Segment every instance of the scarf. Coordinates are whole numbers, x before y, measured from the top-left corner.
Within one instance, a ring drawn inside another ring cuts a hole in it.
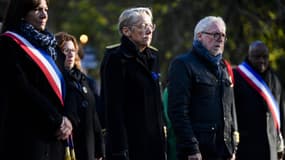
[[[39,48],[43,49],[48,53],[49,53],[54,60],[56,59],[56,53],[55,48],[57,44],[57,42],[53,34],[52,34],[45,29],[44,31],[40,32],[37,30],[30,24],[24,21],[22,21],[21,20],[19,33],[24,37],[31,43],[35,46]]]
[[[222,59],[222,55],[220,52],[218,55],[214,56],[204,47],[200,41],[196,40],[194,40],[193,43],[193,47],[197,52],[198,55],[210,63],[211,68],[218,77],[219,77],[221,72],[221,68],[220,63]]]

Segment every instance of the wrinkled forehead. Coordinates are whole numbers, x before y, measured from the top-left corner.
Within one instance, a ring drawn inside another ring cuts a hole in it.
[[[211,23],[207,29],[207,31],[212,32],[218,32],[225,33],[226,31],[226,29],[224,23],[220,22],[221,21],[216,21],[212,23],[212,25]]]

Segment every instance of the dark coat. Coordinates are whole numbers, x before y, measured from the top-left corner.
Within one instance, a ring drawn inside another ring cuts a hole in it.
[[[233,134],[237,129],[235,117],[234,100],[233,89],[226,66],[222,60],[221,63],[220,78],[216,76],[212,66],[209,65],[210,62],[198,55],[197,51],[193,48],[191,52],[176,57],[172,62],[169,69],[168,86],[168,113],[173,126],[176,137],[178,159],[184,160],[189,155],[200,153],[202,154],[203,159],[209,157],[213,158],[218,157],[230,157],[236,151],[237,143],[234,139]]]
[[[103,157],[103,141],[100,122],[95,108],[96,107],[95,98],[94,94],[89,85],[88,78],[84,73],[74,67],[72,70],[66,71],[65,77],[66,79],[66,87],[67,89],[65,103],[65,107],[67,112],[67,116],[69,117],[72,122],[73,126],[73,136],[75,152],[77,160],[94,160],[95,156],[96,158]]]
[[[277,135],[272,116],[265,101],[258,92],[251,87],[241,76],[234,68],[235,90],[235,97],[237,116],[240,134],[240,143],[238,148],[237,155],[238,159],[243,160],[250,160],[254,159],[263,160],[277,160],[277,154],[276,147]],[[280,106],[281,120],[281,128],[283,132],[283,138],[284,136],[284,122],[285,112],[284,99],[282,99],[283,90],[281,84],[276,75],[273,71],[269,69],[263,76],[264,80],[267,84],[271,90],[273,95],[277,101],[278,105]]]
[[[0,53],[3,60],[0,66],[2,69],[2,77],[0,80],[1,87],[0,100],[0,160],[17,160],[21,159],[32,160],[63,160],[64,156],[64,146],[63,142],[56,139],[56,130],[59,129],[62,121],[63,107],[58,98],[52,89],[43,73],[37,65],[11,38],[4,36],[0,36]]]
[[[162,106],[159,81],[159,68],[157,51],[150,48],[146,48],[143,54],[148,56],[147,57],[145,62],[139,55],[140,54],[134,44],[125,37],[123,36],[121,45],[111,47],[107,49],[101,68],[101,72],[102,94],[106,111],[106,122],[107,132],[106,149],[107,159],[110,160],[120,159],[125,160],[129,158],[131,160],[165,160],[165,139],[163,131]]]

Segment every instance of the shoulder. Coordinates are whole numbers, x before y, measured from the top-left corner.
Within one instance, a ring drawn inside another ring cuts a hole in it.
[[[186,67],[187,65],[187,63],[192,63],[187,59],[189,59],[188,56],[189,58],[189,53],[182,53],[178,55],[174,58],[173,59],[170,63],[170,69],[174,69],[175,68],[179,70],[180,70]]]
[[[105,51],[103,59],[101,64],[101,68],[106,68],[106,66],[112,64],[112,65],[119,64],[123,58],[123,54],[120,48],[121,44],[119,43],[111,45],[105,47]]]
[[[182,53],[176,56],[173,60],[174,61],[189,62],[193,60],[193,55],[191,53],[187,52],[183,53]]]
[[[117,43],[115,44],[109,45],[104,48],[107,50],[113,50],[117,48],[121,45],[121,43]]]
[[[109,45],[105,47],[105,53],[104,57],[106,57],[106,58],[111,56],[112,54],[113,56],[115,52],[116,54],[119,50],[121,45],[120,43],[116,43],[116,44]]]
[[[154,52],[158,52],[159,51],[156,47],[149,45],[151,46],[148,46],[149,49]]]
[[[281,83],[281,80],[280,75],[278,75],[276,71],[271,68],[269,68],[270,79],[274,81],[274,83],[275,83],[281,87],[282,89],[283,87]]]

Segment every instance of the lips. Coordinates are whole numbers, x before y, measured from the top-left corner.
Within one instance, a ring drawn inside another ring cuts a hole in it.
[[[222,46],[219,45],[215,45],[216,48],[220,48]]]

